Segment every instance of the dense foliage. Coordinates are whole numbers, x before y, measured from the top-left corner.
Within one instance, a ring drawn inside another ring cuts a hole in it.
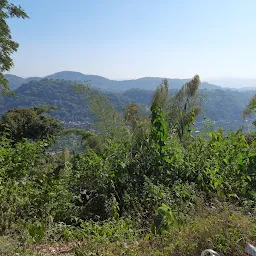
[[[5,93],[9,91],[9,89],[7,85],[8,84],[8,80],[4,77],[3,72],[10,70],[13,65],[13,61],[11,57],[11,54],[18,50],[18,43],[12,40],[11,32],[6,20],[10,18],[28,18],[28,16],[23,10],[20,6],[17,6],[11,3],[10,4],[8,0],[1,0],[0,5],[0,91],[1,93]]]
[[[255,115],[256,111],[256,93],[251,99],[249,103],[246,107],[243,113],[243,114],[245,117]],[[256,121],[254,121],[253,123],[254,127],[256,125]]]
[[[41,105],[50,105],[57,106],[58,110],[51,113],[53,117],[58,119],[67,123],[72,122],[80,122],[87,123],[91,121],[90,111],[86,102],[85,98],[75,91],[74,83],[70,81],[58,80],[51,80],[45,79],[37,82],[33,81],[23,85],[15,91],[15,97],[3,96],[0,100],[2,105],[0,114],[4,115],[3,114],[9,110],[13,108],[17,108],[21,107],[26,108]],[[121,111],[123,106],[128,105],[130,101],[127,97],[125,97],[120,94],[111,93],[105,93],[108,94],[112,101],[117,107]],[[94,92],[97,92],[96,88]]]
[[[144,116],[136,103],[130,103],[122,116],[112,104],[106,94],[80,85],[75,89],[90,107],[95,125],[91,131],[79,129],[65,130],[60,136],[80,135],[82,143],[82,151],[71,153],[67,147],[57,154],[49,153],[54,146],[49,138],[36,141],[27,141],[24,136],[22,141],[9,139],[8,133],[2,133],[0,140],[0,229],[2,237],[0,241],[0,252],[6,255],[16,253],[23,255],[48,254],[53,246],[69,249],[54,249],[61,253],[66,250],[72,255],[200,255],[201,251],[209,247],[228,255],[243,255],[245,241],[256,242],[256,223],[254,217],[254,209],[256,205],[255,180],[256,153],[255,140],[244,135],[241,130],[224,134],[221,129],[217,131],[205,131],[195,137],[192,132],[193,119],[185,125],[183,140],[170,123],[180,123],[180,115],[169,115],[177,106],[173,100],[179,96],[168,96],[168,84],[166,80],[156,91],[152,101],[150,116]],[[195,77],[191,82],[186,84],[186,90],[197,92],[199,78]],[[194,100],[195,93],[186,94],[183,87],[176,95],[183,93],[183,99]],[[36,111],[38,115],[46,109],[34,108],[25,111]],[[54,244],[42,250],[40,245],[54,242]],[[40,133],[40,127],[34,130]],[[53,85],[57,82],[49,81]],[[15,246],[10,245],[15,241]]]
[[[52,110],[56,110],[56,107],[50,106],[52,107],[46,106],[39,106],[41,107],[23,108],[13,109],[9,111],[4,115],[0,124],[0,132],[8,131],[11,139],[15,142],[20,141],[25,138],[27,139],[34,140],[43,139],[47,137],[47,136],[51,136],[56,134],[64,127],[61,123],[52,117],[45,115]]]

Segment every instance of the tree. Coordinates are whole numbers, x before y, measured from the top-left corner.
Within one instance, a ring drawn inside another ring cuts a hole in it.
[[[198,75],[195,75],[192,80],[187,83],[180,89],[176,95],[171,98],[168,114],[167,121],[169,129],[172,132],[177,133],[180,139],[184,136],[186,129],[189,129],[189,126],[200,112],[201,108],[197,105],[197,101],[198,91],[200,83],[200,79]]]
[[[181,140],[184,135],[187,127],[189,130],[189,126],[200,112],[200,108],[197,104],[197,99],[198,91],[200,83],[200,79],[197,74],[193,79],[184,85],[178,92],[175,96],[170,95],[169,92],[168,81],[164,80],[162,84],[157,88],[153,96],[152,101],[151,112],[152,134],[156,141],[157,140],[161,148],[164,146],[164,142],[166,139],[167,133],[167,129],[169,134],[177,134]]]
[[[135,152],[143,145],[144,145],[148,137],[149,137],[151,125],[150,124],[151,119],[147,116],[143,115],[143,106],[139,105],[134,102],[131,102],[130,105],[125,108],[124,109],[124,116],[125,124],[127,127],[129,131],[131,137],[132,145],[132,151]]]
[[[104,147],[103,141],[102,137],[98,134],[94,133],[90,131],[87,131],[81,128],[69,128],[71,129],[66,129],[62,131],[60,135],[62,136],[66,136],[72,134],[79,136],[81,140],[81,145],[85,148],[89,147],[90,148],[92,149],[99,155],[103,153],[105,148]]]
[[[139,115],[138,106],[135,102],[131,102],[129,106],[125,108],[124,115],[125,122],[128,127],[130,127],[131,130],[134,131],[140,119]]]
[[[151,124],[152,126],[151,137],[156,144],[158,148],[158,150],[160,154],[164,154],[164,148],[166,143],[167,137],[166,113],[165,109],[168,104],[170,97],[169,98],[168,85],[168,81],[164,80],[162,84],[157,88],[154,94],[152,99],[151,112]]]
[[[251,99],[249,103],[246,107],[244,111],[243,110],[243,115],[244,117],[249,116],[251,116],[256,113],[256,93]],[[256,121],[254,121],[253,124],[254,125],[256,126]]]
[[[22,108],[18,108],[10,110],[4,115],[2,120],[0,123],[0,131],[4,132],[9,129],[10,136],[13,141],[16,142],[20,141],[24,138],[35,140],[43,139],[49,136],[54,135],[60,131],[64,127],[61,123],[55,119],[44,114],[55,108],[53,107],[48,107],[44,106],[42,107]]]
[[[111,94],[106,93],[99,89],[92,88],[87,84],[76,84],[75,87],[76,92],[84,96],[84,98],[88,104],[91,115],[94,119],[94,123],[91,128],[101,135],[105,140],[112,139],[122,140],[128,135],[128,131],[126,127],[124,122],[123,117],[118,111],[116,106],[111,102],[110,98]]]
[[[11,54],[17,51],[19,44],[16,42],[12,40],[11,32],[6,20],[10,18],[29,18],[28,16],[21,7],[8,2],[8,0],[1,0],[0,3],[0,93],[5,93],[9,92],[8,83],[7,79],[4,77],[3,73],[6,71],[10,70],[13,65],[13,61],[11,57]]]

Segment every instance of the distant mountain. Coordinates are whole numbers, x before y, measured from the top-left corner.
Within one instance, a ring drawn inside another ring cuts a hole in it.
[[[102,89],[106,91],[115,92],[123,92],[127,90],[136,88],[141,89],[151,90],[155,90],[158,85],[160,85],[164,78],[152,77],[147,77],[131,80],[126,80],[120,81],[107,79],[107,78],[95,75],[86,75],[79,72],[67,71],[63,71],[44,77],[44,78],[51,79],[60,79],[68,81],[85,82],[89,83],[93,87]],[[24,79],[16,76],[10,75],[6,75],[7,79],[10,80],[11,89],[17,89],[21,84],[29,82],[33,80],[38,81],[42,78],[38,77],[31,77]],[[169,85],[171,89],[178,89],[180,88],[191,79],[168,79]],[[223,89],[222,87],[204,82],[201,85],[201,89],[207,89],[211,90],[216,89]]]
[[[148,77],[143,77],[145,78],[141,78],[133,80],[129,80],[119,81],[120,85],[119,88],[122,88],[122,92],[123,91],[131,89],[140,89],[151,90],[155,90],[157,86],[159,86],[162,82],[164,78]],[[190,81],[190,79],[173,79],[167,78],[170,90],[171,89],[179,89],[186,83]],[[215,89],[223,89],[222,87],[211,84],[204,82],[202,82],[200,86],[201,89],[206,89],[210,90]]]
[[[242,78],[221,78],[217,79],[210,79],[210,82],[217,85],[224,87],[228,87],[239,90],[256,90],[256,79]]]
[[[20,77],[15,75],[7,74],[5,76],[7,79],[9,83],[8,85],[11,90],[13,91],[20,87],[23,84],[27,83],[31,81],[38,81],[42,79],[43,78],[37,77],[22,78]]]
[[[103,83],[101,82],[105,82],[112,81],[108,79],[100,76],[94,75],[86,75],[79,72],[69,71],[62,71],[51,75],[46,76],[45,78],[50,79],[61,79],[71,81],[76,81],[83,82],[92,80]]]
[[[0,116],[2,115],[10,109],[21,107],[29,107],[39,105],[54,105],[58,107],[58,111],[54,111],[50,114],[58,119],[66,123],[81,122],[92,122],[92,116],[84,96],[77,93],[74,90],[73,82],[71,81],[48,79],[42,79],[38,81],[33,80],[28,83],[22,85],[17,89],[15,91],[15,96],[13,97],[1,95],[1,100]],[[228,90],[210,90],[202,89],[199,93],[199,103],[202,108],[202,114],[197,118],[196,129],[204,129],[204,126],[202,122],[204,118],[211,119],[216,127],[222,126],[224,130],[234,130],[242,127],[243,123],[242,112],[252,96],[254,95],[255,91],[247,91],[243,92]],[[122,111],[123,107],[127,106],[133,101],[140,104],[146,105],[148,110],[150,106],[153,90],[131,89],[122,93],[108,92],[104,92],[115,106],[116,105],[118,110]],[[178,89],[171,89],[171,93],[175,94]],[[179,84],[183,83],[178,80]]]
[[[22,84],[26,83],[26,79],[24,79],[20,77],[14,75],[8,74],[6,74],[5,77],[8,81],[9,83],[8,85],[9,87],[12,91],[16,89],[22,85]]]
[[[114,92],[119,92],[120,90],[118,87],[118,82],[114,80],[111,80],[101,76],[93,75],[86,75],[79,72],[67,71],[63,71],[45,77],[45,78],[50,79],[61,79],[69,81],[73,81],[90,84],[92,87],[99,88],[108,91]]]
[[[224,90],[228,88],[224,88],[220,86],[206,82],[202,82],[200,86],[200,89],[213,90]]]

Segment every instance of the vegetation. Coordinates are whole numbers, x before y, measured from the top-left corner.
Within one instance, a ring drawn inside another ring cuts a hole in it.
[[[89,109],[88,104],[88,99],[76,93],[73,82],[69,81],[59,80],[51,80],[46,79],[38,81],[32,81],[26,84],[22,85],[19,89],[15,90],[15,97],[6,96],[2,96],[2,104],[0,114],[4,114],[11,109],[23,107],[24,108],[31,108],[29,107],[44,105],[57,106],[58,111],[53,111],[51,115],[61,121],[65,121],[66,123],[73,122],[80,122],[87,123],[87,127],[92,120],[92,116]],[[116,105],[120,112],[123,106],[128,105],[130,101],[128,98],[119,94],[111,93],[105,93],[110,97],[112,102]],[[97,91],[95,88],[95,94]]]
[[[5,93],[9,91],[9,89],[7,85],[8,84],[8,80],[4,77],[3,72],[10,70],[10,69],[13,65],[13,61],[11,57],[10,58],[11,54],[18,50],[18,46],[19,46],[17,42],[13,41],[9,27],[6,21],[9,18],[28,18],[28,16],[23,10],[20,6],[17,6],[11,3],[10,4],[8,0],[1,0],[0,5],[0,86],[1,84],[0,91],[1,93]]]
[[[75,126],[85,128],[89,128],[93,120],[88,101],[88,96],[86,99],[81,95],[75,92],[73,81],[55,80],[44,79],[39,81],[34,81],[24,84],[15,91],[15,97],[3,96],[0,99],[1,104],[0,115],[4,115],[8,111],[14,108],[29,108],[34,106],[43,105],[57,106],[58,110],[50,113],[51,116],[65,123],[66,127]],[[197,96],[195,107],[200,107],[201,111],[193,122],[195,123],[195,130],[203,130],[205,118],[210,118],[215,129],[222,127],[224,131],[232,130],[234,131],[249,123],[253,117],[246,118],[250,121],[244,123],[242,113],[248,102],[255,92],[251,91],[243,92],[220,90],[202,90],[200,85]],[[104,93],[117,108],[120,113],[121,111],[132,102],[138,104],[140,114],[146,116],[150,116],[151,100],[154,92],[145,90],[134,89],[121,93],[112,93],[106,92]],[[172,86],[168,84],[174,102],[179,103],[175,100],[175,96],[178,90],[172,90]],[[175,126],[176,124],[171,124]],[[10,84],[11,87],[11,79]]]
[[[246,107],[243,113],[244,117],[253,115],[254,114],[255,116],[256,106],[256,93],[251,99],[249,103]],[[256,125],[256,121],[254,121],[253,124]]]
[[[256,223],[255,218],[256,196],[256,142],[254,133],[244,134],[242,129],[224,133],[222,129],[213,131],[208,125],[198,136],[193,133],[194,122],[200,111],[198,94],[200,82],[199,76],[195,76],[191,81],[187,81],[176,93],[170,94],[168,80],[164,80],[152,95],[152,101],[147,100],[151,92],[129,91],[123,94],[112,94],[93,89],[85,84],[75,86],[69,81],[45,79],[24,84],[17,91],[17,97],[2,96],[4,115],[0,124],[0,255],[6,255],[181,255],[199,255],[201,251],[209,247],[227,255],[244,255],[245,242],[256,243]],[[1,92],[7,91],[7,84],[2,72],[7,70],[13,65],[10,55],[19,46],[11,40],[10,32],[5,20],[10,17],[28,17],[22,9],[3,0],[0,4],[0,19],[1,27],[0,82],[3,86]],[[56,105],[61,109],[59,119],[75,121],[77,116],[89,122],[89,129],[63,129],[62,124],[53,117],[48,116],[49,111],[56,109],[51,105]],[[255,95],[244,112],[245,116],[255,112]],[[81,140],[79,153],[73,148],[74,135]],[[223,93],[217,90],[211,93],[220,100]],[[132,101],[126,96],[140,98],[141,102]],[[56,138],[63,140],[56,147]],[[65,139],[69,142],[66,147],[62,146]],[[58,147],[62,147],[60,152],[53,153]],[[77,73],[77,79],[82,79],[81,74]],[[149,104],[143,107],[137,103]],[[218,107],[219,112],[226,106]],[[145,78],[142,83],[149,79]]]
[[[2,120],[0,123],[0,131],[4,132],[5,130],[9,131],[10,138],[15,142],[21,141],[24,138],[32,140],[45,139],[47,136],[51,136],[57,134],[61,130],[63,125],[60,122],[53,118],[45,115],[45,114],[53,109],[56,109],[56,107],[40,106],[42,107],[25,108],[13,109],[9,111],[4,115]]]
[[[255,180],[256,152],[255,141],[247,139],[241,130],[229,133],[218,131],[205,131],[196,136],[192,134],[193,118],[184,126],[182,140],[178,131],[171,124],[179,124],[181,115],[170,115],[180,102],[190,102],[191,109],[180,104],[183,116],[187,113],[192,113],[196,102],[194,97],[199,85],[199,77],[189,82],[174,96],[168,94],[168,84],[165,80],[156,91],[152,100],[151,115],[146,117],[134,101],[124,109],[123,115],[108,99],[104,92],[96,91],[86,86],[76,86],[76,90],[89,106],[95,124],[91,131],[80,129],[63,130],[58,136],[79,135],[83,142],[80,151],[70,154],[68,148],[63,148],[59,154],[52,154],[53,140],[45,135],[54,134],[49,130],[43,130],[36,120],[44,120],[50,117],[42,114],[49,109],[45,106],[25,109],[15,109],[6,114],[2,122],[9,120],[9,130],[2,130],[0,142],[0,233],[0,253],[7,255],[41,255],[54,254],[88,255],[199,255],[201,251],[209,247],[228,255],[243,255],[245,241],[256,242],[256,224],[254,215],[255,201]],[[33,125],[33,137],[26,135],[28,125]],[[10,133],[16,132],[18,126],[20,137],[10,139]],[[23,112],[26,125],[21,125]],[[26,138],[37,138],[29,142]]]

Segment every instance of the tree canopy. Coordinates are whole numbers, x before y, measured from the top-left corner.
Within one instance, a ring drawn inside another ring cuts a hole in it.
[[[41,107],[23,108],[19,108],[13,109],[9,111],[4,115],[2,120],[0,123],[0,130],[3,131],[9,129],[10,136],[15,142],[20,141],[24,138],[34,140],[43,139],[50,135],[54,135],[60,131],[63,126],[60,122],[53,118],[44,114],[55,108],[53,107],[43,106]]]
[[[8,86],[8,82],[4,76],[3,73],[6,71],[10,70],[13,65],[13,61],[11,57],[11,54],[17,51],[19,44],[12,39],[12,37],[10,29],[6,21],[7,19],[12,18],[24,18],[22,19],[28,18],[28,16],[23,9],[19,6],[15,5],[11,3],[10,4],[8,0],[1,0],[0,3],[0,83],[1,87],[0,88],[0,92],[5,93],[9,92]]]
[[[173,133],[178,134],[180,140],[183,136],[186,128],[189,128],[189,126],[200,112],[200,108],[197,101],[198,91],[200,83],[200,79],[197,74],[193,79],[185,84],[174,96],[169,93],[168,81],[164,80],[162,84],[157,88],[153,96],[151,109],[152,115],[152,122],[154,123],[156,119],[158,123],[163,121],[161,120],[166,120],[166,125],[162,126],[163,130],[166,135],[168,127],[169,133]]]
[[[249,116],[255,115],[256,111],[256,93],[251,99],[249,103],[246,107],[244,111],[243,112],[244,117]],[[253,124],[254,125],[256,126],[256,121],[254,121]]]

